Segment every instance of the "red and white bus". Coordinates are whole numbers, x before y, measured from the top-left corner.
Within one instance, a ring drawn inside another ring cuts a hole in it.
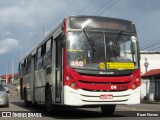
[[[39,45],[29,52],[29,54],[22,59],[19,64],[20,85],[21,97],[27,105],[28,102],[35,103],[44,103],[48,112],[53,109],[55,105],[62,105],[80,107],[101,107],[102,112],[106,114],[112,114],[115,110],[117,104],[126,104],[128,105],[140,103],[140,57],[139,48],[135,26],[131,21],[119,19],[93,16],[70,16],[65,18],[61,24],[55,29],[49,33]]]

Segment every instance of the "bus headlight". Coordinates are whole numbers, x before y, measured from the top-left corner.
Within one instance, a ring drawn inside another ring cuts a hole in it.
[[[137,86],[137,84],[135,83],[132,84],[132,89],[135,89]]]
[[[78,89],[78,86],[75,80],[70,76],[66,76],[65,79],[65,84],[69,86],[74,89]]]
[[[78,85],[74,82],[72,82],[70,86],[73,88],[74,88]]]

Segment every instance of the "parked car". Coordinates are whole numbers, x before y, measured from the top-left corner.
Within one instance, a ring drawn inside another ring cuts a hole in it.
[[[8,84],[2,84],[5,90],[9,95],[10,93],[10,91],[7,85]]]
[[[15,85],[17,84],[17,81],[15,80],[13,80],[12,84]]]
[[[9,106],[9,100],[7,92],[6,93],[5,89],[1,83],[0,86],[0,106],[10,107]]]

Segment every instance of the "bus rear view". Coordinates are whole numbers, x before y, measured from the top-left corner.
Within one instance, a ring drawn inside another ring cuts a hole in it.
[[[64,94],[64,104],[72,106],[100,106],[103,113],[108,114],[112,114],[114,111],[117,104],[136,104],[140,103],[140,76],[139,49],[136,31],[135,27],[133,23],[129,21],[118,19],[109,18],[101,17],[85,17],[79,16],[77,17],[69,17],[64,21],[65,27],[65,33],[66,37],[65,42],[65,47],[63,51],[63,66]]]

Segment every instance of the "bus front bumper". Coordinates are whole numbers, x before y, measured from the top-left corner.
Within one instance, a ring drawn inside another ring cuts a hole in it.
[[[116,104],[127,104],[125,105],[139,104],[140,102],[140,87],[134,90],[128,89],[130,90],[115,92],[100,92],[88,91],[80,89],[76,90],[68,86],[64,86],[64,105],[75,106],[95,105],[99,105]]]

